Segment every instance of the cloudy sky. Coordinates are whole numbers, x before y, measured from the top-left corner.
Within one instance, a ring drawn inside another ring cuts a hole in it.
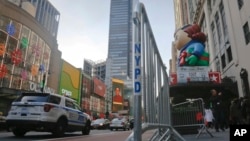
[[[59,49],[62,53],[62,58],[74,66],[82,68],[84,59],[89,59],[95,61],[106,60],[107,56],[108,46],[109,16],[110,12],[110,0],[49,0],[56,8],[60,13],[60,19],[58,35],[57,39],[58,41]],[[174,39],[173,36],[175,28],[174,23],[174,13],[173,0],[140,0],[144,5],[146,9],[148,17],[150,21],[151,27],[153,31],[156,42],[163,61],[169,69],[169,60],[171,56],[171,43]]]

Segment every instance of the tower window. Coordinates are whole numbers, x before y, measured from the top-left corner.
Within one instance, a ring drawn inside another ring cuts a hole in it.
[[[243,28],[245,39],[246,44],[248,44],[250,41],[250,34],[249,29],[248,22],[246,22],[243,27]]]

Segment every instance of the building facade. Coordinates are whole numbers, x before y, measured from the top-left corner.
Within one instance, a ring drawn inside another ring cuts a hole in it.
[[[217,1],[213,0],[197,0],[195,1],[189,1],[187,6],[190,19],[190,23],[197,23],[201,26],[202,30],[207,36],[206,49],[210,55],[210,64],[209,66],[211,71],[217,71],[221,72],[222,80],[227,83],[233,83],[233,92],[237,94],[240,98],[246,95],[250,96],[249,87],[249,77],[248,73],[250,69],[250,65],[247,61],[249,57],[248,53],[250,50],[250,44],[249,17],[249,10],[250,2],[241,0],[234,1],[220,0]],[[175,67],[176,62],[172,61],[171,67]]]
[[[94,61],[88,59],[84,59],[83,70],[83,85],[82,83],[83,90],[82,95],[83,93],[82,99],[84,108],[94,119],[100,117],[104,118],[108,108],[109,108],[106,104],[107,97],[106,90],[107,88],[105,84],[106,66],[106,61],[98,61],[94,62]]]
[[[82,85],[81,89],[82,97],[82,109],[84,109],[86,113],[89,113],[87,114],[91,115],[91,110],[90,105],[91,107],[90,102],[91,104],[90,99],[90,98],[92,91],[91,92],[92,88],[92,77],[89,75],[83,72],[82,75]]]
[[[102,81],[105,82],[106,74],[106,61],[98,61],[96,62],[95,63],[94,68],[94,72],[93,72],[95,77],[96,77]]]
[[[22,8],[23,9],[35,18],[44,28],[48,30],[53,37],[57,37],[58,26],[59,24],[60,14],[56,8],[47,0],[9,0],[7,1],[11,2],[17,6]]]
[[[41,92],[43,87],[43,92],[56,92],[58,86],[60,69],[55,68],[51,67],[58,60],[61,58],[61,54],[58,48],[56,37],[48,30],[36,20],[34,12],[36,12],[36,8],[32,7],[32,5],[26,1],[22,2],[22,1],[18,4],[10,0],[2,0],[0,3],[0,46],[1,50],[0,57],[0,70],[0,111],[3,112],[3,115],[6,115],[12,101],[22,92],[26,91]],[[50,86],[48,82],[52,78],[56,84]],[[51,22],[47,21],[47,24],[53,23],[51,20]],[[56,8],[52,10],[57,11]],[[55,35],[58,34],[56,30]]]

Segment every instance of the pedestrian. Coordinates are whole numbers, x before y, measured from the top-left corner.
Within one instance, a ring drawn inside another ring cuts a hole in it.
[[[205,118],[206,126],[209,128],[213,128],[213,123],[214,117],[212,111],[209,107],[206,107],[205,110],[205,115],[204,120]]]
[[[223,131],[225,131],[225,124],[224,126],[225,122],[225,109],[223,108],[222,93],[218,93],[217,90],[213,89],[209,92],[211,92],[211,96],[209,100],[209,103],[210,107],[212,110],[214,118],[214,125],[216,132],[219,132],[219,128]]]
[[[230,110],[230,124],[235,125],[243,123],[241,121],[242,119],[240,100],[239,98],[236,98],[231,101]]]
[[[241,109],[242,113],[243,120],[245,121],[245,124],[250,124],[250,100],[249,96],[244,96],[242,103]]]

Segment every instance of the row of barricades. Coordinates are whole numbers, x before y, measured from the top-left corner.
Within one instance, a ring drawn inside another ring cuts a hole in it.
[[[213,136],[209,131],[206,126],[205,113],[204,103],[202,98],[198,98],[200,99],[195,99],[177,104],[173,105],[172,106],[171,110],[172,118],[172,125],[179,133],[184,134],[190,134],[197,133],[197,138],[204,132],[208,133],[212,138]]]
[[[133,57],[133,65],[134,99],[134,104],[133,108],[134,112],[134,128],[132,134],[126,139],[129,141],[142,141],[142,135],[146,130],[156,129],[150,140],[151,141],[173,140],[173,138],[177,138],[181,140],[184,140],[178,132],[171,126],[171,122],[169,90],[169,78],[166,71],[166,67],[162,60],[158,50],[145,8],[142,3],[138,3],[133,14],[133,47],[132,51]]]
[[[155,123],[151,122],[146,123],[142,124],[142,131],[143,133],[149,130],[153,129],[157,129],[150,139],[150,141],[166,141],[175,139],[176,140],[186,140],[181,137],[181,135],[188,134],[197,134],[195,138],[199,138],[202,133],[206,133],[212,137],[213,137],[212,133],[208,130],[206,123],[205,116],[205,111],[204,102],[202,98],[197,98],[199,99],[195,99],[180,103],[172,105],[171,108],[171,125]],[[174,132],[175,136],[172,136]]]
[[[179,133],[180,129],[188,127],[200,127],[200,131],[198,135],[205,129],[212,137],[212,134],[207,130],[203,120],[204,112],[203,102],[202,99],[193,100],[192,103],[186,102],[170,106],[169,87],[169,78],[166,71],[166,67],[162,60],[158,50],[145,8],[142,3],[138,3],[133,14],[133,53],[133,74],[134,92],[133,90],[134,98],[134,104],[133,108],[134,112],[134,127],[133,131],[127,139],[127,141],[142,141],[142,134],[148,130],[154,129],[155,131],[151,138],[148,140],[152,141],[185,140]]]

